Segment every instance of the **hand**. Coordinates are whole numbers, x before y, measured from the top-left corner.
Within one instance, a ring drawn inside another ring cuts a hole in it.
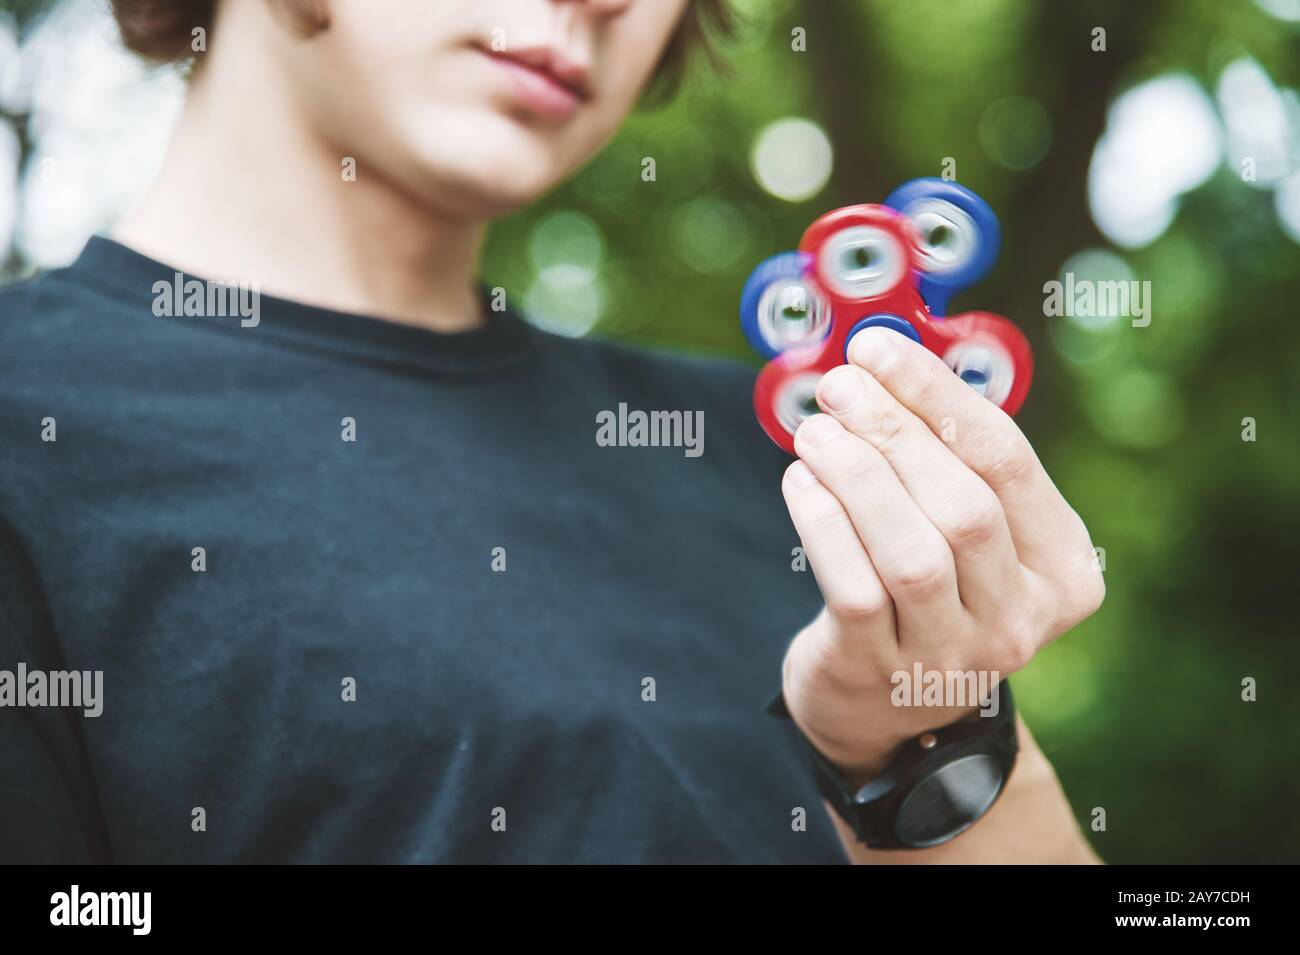
[[[788,468],[782,485],[786,502],[825,601],[825,610],[794,639],[783,664],[783,690],[790,713],[809,741],[848,774],[865,780],[881,769],[901,742],[967,715],[972,708],[899,707],[891,704],[891,675],[920,663],[925,671],[996,671],[1000,680],[1025,666],[1042,646],[1097,610],[1105,588],[1085,525],[1059,493],[1017,425],[924,347],[889,329],[868,328],[851,339],[848,364],[826,373],[818,388],[818,402],[827,412],[805,420],[794,437],[798,460]]]

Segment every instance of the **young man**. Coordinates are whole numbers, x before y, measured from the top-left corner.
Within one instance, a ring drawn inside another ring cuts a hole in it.
[[[119,0],[114,5],[129,44],[161,60],[185,56],[197,28],[207,37],[164,170],[139,208],[70,267],[0,293],[0,653],[21,699],[1,709],[0,853],[6,860],[257,861],[1092,861],[1051,770],[1022,724],[987,731],[969,707],[895,707],[890,675],[907,670],[1009,674],[1097,606],[1103,591],[1087,534],[1013,422],[904,336],[874,329],[855,338],[850,363],[822,379],[819,414],[801,426],[793,465],[761,436],[749,407],[752,373],[742,366],[548,337],[488,303],[474,275],[485,224],[547,192],[599,149],[713,3],[678,0],[393,0],[367,3],[230,0],[166,4]],[[704,449],[601,447],[595,422],[620,408],[679,412],[708,424]],[[892,805],[818,807],[819,794],[887,779],[928,750],[943,757]],[[821,588],[789,566],[796,530]],[[779,687],[793,726],[763,712]],[[80,676],[81,708],[66,700],[72,673]],[[937,437],[943,419],[957,422],[956,441]]]

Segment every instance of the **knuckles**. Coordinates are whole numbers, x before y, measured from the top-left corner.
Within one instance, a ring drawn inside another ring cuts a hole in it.
[[[1106,591],[1106,587],[1103,574],[1098,570],[1088,566],[1088,579],[1085,585],[1080,605],[1083,612],[1083,618],[1089,617],[1098,611],[1104,602]]]
[[[985,657],[989,668],[1008,674],[1023,669],[1045,645],[1094,614],[1104,600],[1105,588],[1101,573],[1086,565],[1076,574],[1044,591],[1035,603],[1037,611],[1004,614],[991,629],[989,642],[981,655]]]
[[[1003,517],[1001,505],[993,494],[970,494],[965,497],[959,507],[955,507],[953,513],[946,517],[942,529],[945,537],[954,548],[967,549],[977,549],[993,542],[998,537]]]
[[[1041,647],[1041,641],[1034,631],[1022,626],[1018,626],[1000,633],[990,654],[992,666],[988,667],[1002,674],[1010,674],[1020,671],[1028,665]]]
[[[904,435],[906,424],[902,415],[898,413],[896,403],[892,408],[882,403],[870,403],[865,416],[870,428],[867,438],[881,453],[888,455]]]
[[[951,561],[938,549],[924,549],[918,548],[916,552],[894,566],[877,568],[891,590],[898,589],[920,599],[936,596],[949,586],[954,573]]]
[[[972,452],[971,459],[972,468],[981,475],[995,488],[1013,485],[1027,475],[1034,465],[1035,457],[1027,440],[1012,423],[1009,429],[1001,429],[986,434]]]
[[[1074,512],[1077,531],[1071,551],[1077,556],[1067,564],[1066,571],[1057,578],[1055,602],[1059,609],[1055,632],[1060,633],[1073,627],[1094,614],[1104,602],[1106,587],[1103,574],[1095,559],[1091,538],[1081,518]]]
[[[1060,594],[1060,602],[1061,612],[1056,625],[1059,632],[1063,632],[1077,625],[1097,612],[1104,600],[1106,589],[1102,573],[1089,564],[1085,564],[1067,581]]]
[[[889,612],[892,606],[892,602],[887,592],[880,586],[874,583],[853,588],[850,596],[836,596],[827,600],[826,606],[828,613],[841,623],[848,625],[859,624],[874,620]]]

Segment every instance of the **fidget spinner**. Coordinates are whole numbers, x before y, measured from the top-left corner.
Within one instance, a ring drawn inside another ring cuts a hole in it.
[[[1024,334],[1006,318],[985,311],[946,316],[949,298],[983,278],[996,260],[1001,236],[996,216],[979,196],[954,182],[923,177],[896,188],[883,205],[865,204],[842,207],[820,217],[805,231],[797,251],[778,254],[758,265],[745,284],[740,305],[741,326],[752,347],[770,361],[761,370],[754,389],[755,412],[765,432],[784,450],[793,455],[793,434],[804,419],[819,411],[814,394],[822,374],[845,362],[850,339],[865,327],[882,326],[908,336],[941,357],[956,374],[1009,414],[1016,414],[1028,392],[1032,376],[1032,353]]]

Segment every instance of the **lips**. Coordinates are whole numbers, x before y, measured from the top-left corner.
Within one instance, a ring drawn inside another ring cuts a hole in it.
[[[571,117],[590,96],[588,70],[555,47],[539,46],[530,48],[501,51],[479,48],[511,81],[516,98],[525,109],[544,119],[565,120]]]

